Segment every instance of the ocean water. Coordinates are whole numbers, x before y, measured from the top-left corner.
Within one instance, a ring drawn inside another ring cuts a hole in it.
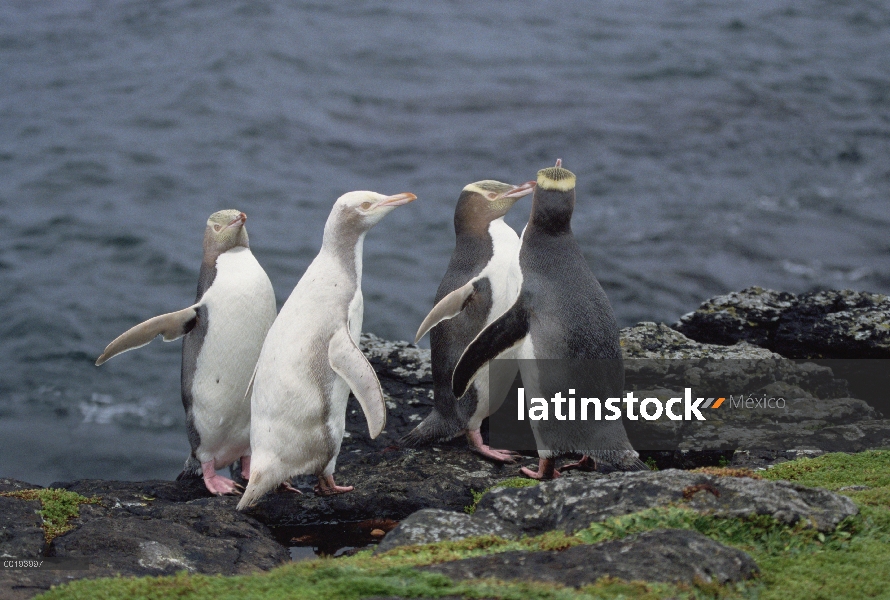
[[[188,450],[179,395],[179,343],[155,343],[96,368],[92,362],[111,339],[140,320],[188,306],[194,299],[205,219],[216,210],[235,207],[247,213],[252,250],[269,274],[282,303],[318,250],[324,222],[334,200],[345,191],[414,192],[419,200],[392,213],[368,234],[364,257],[365,329],[387,338],[410,339],[429,308],[453,247],[452,208],[462,186],[480,178],[522,183],[559,158],[579,177],[573,230],[624,326],[642,320],[672,322],[708,297],[754,284],[796,292],[835,287],[890,293],[890,9],[882,2],[672,1],[645,6],[629,1],[388,3],[347,1],[173,0],[6,0],[0,8],[0,474],[38,483],[85,477],[133,479],[175,477]],[[519,230],[529,215],[530,200],[517,203],[507,220]]]

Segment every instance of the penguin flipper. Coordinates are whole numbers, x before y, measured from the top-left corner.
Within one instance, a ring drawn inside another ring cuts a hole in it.
[[[516,302],[502,315],[482,330],[463,352],[454,369],[452,380],[452,389],[455,397],[460,398],[466,391],[480,369],[489,361],[522,342],[529,332],[529,314],[521,295]]]
[[[417,332],[415,339],[415,345],[431,329],[444,320],[450,319],[460,314],[478,288],[477,283],[481,278],[476,276],[466,284],[449,293],[436,304],[421,324]]]
[[[173,341],[178,339],[192,330],[196,324],[198,304],[182,310],[157,316],[131,328],[119,336],[108,345],[101,356],[97,360],[95,365],[99,366],[115,355],[147,345],[160,334],[165,342]]]
[[[343,327],[334,334],[329,343],[328,356],[330,366],[337,374],[344,379],[360,403],[368,423],[369,432],[372,439],[376,438],[382,431],[386,422],[386,405],[382,389],[376,374],[368,360],[355,343],[351,336],[347,327]]]

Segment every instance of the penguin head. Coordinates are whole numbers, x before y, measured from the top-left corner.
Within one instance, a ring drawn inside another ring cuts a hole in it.
[[[487,231],[489,223],[506,215],[515,202],[534,191],[536,182],[530,181],[517,186],[492,180],[483,180],[466,185],[459,196],[455,212],[455,229],[457,233],[477,231]]]
[[[205,232],[204,243],[205,253],[218,255],[238,246],[249,247],[247,231],[244,225],[247,218],[246,214],[237,210],[231,209],[216,212],[208,218]]]
[[[575,188],[576,178],[574,174],[561,166],[562,160],[558,159],[555,166],[538,171],[530,224],[540,229],[554,231],[563,231],[570,230],[570,224],[575,202]]]
[[[335,203],[326,229],[335,223],[338,228],[345,228],[357,232],[362,233],[370,229],[387,214],[397,207],[414,201],[417,197],[411,193],[402,193],[389,196],[369,191],[353,191],[341,196]]]

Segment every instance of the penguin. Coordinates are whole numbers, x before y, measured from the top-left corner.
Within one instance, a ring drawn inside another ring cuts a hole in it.
[[[353,486],[336,486],[333,475],[345,428],[345,415],[350,389],[354,393],[366,417],[371,438],[376,438],[385,427],[386,407],[381,386],[371,365],[357,345],[363,321],[363,299],[361,289],[363,243],[368,230],[396,207],[415,200],[416,196],[409,193],[386,196],[368,191],[354,191],[341,196],[335,203],[325,225],[321,249],[297,284],[268,333],[258,360],[251,393],[251,415],[252,475],[237,508],[242,511],[254,504],[263,494],[296,475],[311,474],[318,476],[317,495],[330,495],[351,491]]]
[[[466,434],[471,449],[485,457],[500,462],[514,462],[518,456],[511,452],[491,449],[483,443],[480,431],[481,421],[500,405],[499,399],[491,399],[497,406],[489,406],[489,381],[484,371],[459,400],[452,392],[451,383],[454,367],[461,353],[479,332],[512,305],[518,295],[521,282],[518,258],[519,238],[515,231],[504,221],[504,217],[516,201],[532,192],[535,186],[534,180],[517,186],[490,180],[483,180],[465,186],[458,199],[454,216],[456,243],[449,265],[436,293],[435,306],[418,329],[415,344],[429,331],[435,408],[417,427],[402,439],[403,445],[412,446],[450,439],[462,433]]]
[[[250,404],[246,394],[264,339],[276,316],[276,298],[268,276],[250,251],[245,223],[248,216],[238,210],[224,210],[212,214],[207,221],[203,244],[203,254],[195,304],[182,310],[158,316],[133,327],[111,342],[96,362],[97,367],[120,353],[144,346],[159,335],[168,342],[184,336],[181,369],[181,392],[191,453],[178,479],[201,473],[206,489],[215,495],[240,494],[239,485],[215,471],[240,459],[242,478],[250,478]]]
[[[575,202],[575,175],[562,167],[559,159],[556,165],[538,172],[531,214],[520,241],[519,263],[522,280],[520,293],[511,307],[479,333],[463,352],[455,367],[452,384],[454,395],[460,398],[488,361],[511,349],[516,352],[524,386],[529,390],[527,397],[551,398],[558,390],[566,395],[565,383],[570,380],[559,366],[573,367],[568,361],[541,363],[523,359],[556,359],[585,360],[594,365],[587,380],[592,390],[602,398],[619,397],[623,390],[624,375],[618,327],[608,298],[587,264],[571,231],[571,219]],[[646,468],[630,444],[621,421],[557,421],[530,421],[540,451],[538,472],[522,467],[521,473],[536,479],[551,479],[559,476],[554,459],[563,453],[582,453],[584,458],[572,467],[590,468],[591,460],[607,462],[624,469],[637,470]]]

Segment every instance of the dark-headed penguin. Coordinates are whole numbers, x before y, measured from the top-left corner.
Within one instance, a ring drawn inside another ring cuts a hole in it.
[[[571,231],[571,219],[575,202],[575,175],[558,165],[538,172],[530,219],[522,235],[519,259],[522,281],[520,293],[510,308],[481,332],[464,351],[453,372],[454,396],[461,396],[488,361],[510,349],[516,352],[528,401],[533,397],[552,398],[559,391],[565,398],[567,378],[559,365],[572,369],[575,360],[594,365],[591,371],[593,391],[601,398],[619,397],[623,390],[624,376],[618,326],[606,295],[587,264]],[[581,464],[589,466],[590,460],[606,462],[623,469],[645,469],[629,442],[621,420],[530,420],[539,450],[540,461],[537,473],[523,467],[522,473],[534,478],[552,478],[559,475],[555,468],[555,457],[567,453],[584,454]],[[523,359],[567,359],[563,361],[532,361]]]
[[[249,249],[245,214],[236,210],[223,210],[209,216],[204,236],[202,261],[195,304],[177,312],[157,316],[132,328],[111,342],[96,362],[97,367],[117,354],[146,345],[159,335],[168,342],[184,336],[181,375],[181,390],[191,451],[183,476],[200,470],[207,489],[215,495],[240,493],[237,484],[215,471],[240,459],[242,476],[246,479],[250,477],[250,403],[246,394],[264,339],[276,316],[276,301],[270,280]]]
[[[512,305],[518,295],[522,279],[518,262],[519,237],[511,227],[504,222],[504,217],[516,201],[534,191],[535,181],[514,185],[491,180],[484,180],[467,185],[459,196],[454,216],[456,243],[449,265],[435,296],[436,304],[419,328],[415,343],[430,331],[432,373],[434,382],[434,407],[431,413],[401,441],[406,445],[415,446],[450,439],[462,433],[466,434],[471,449],[492,460],[511,463],[516,457],[513,453],[493,449],[484,444],[480,432],[481,421],[497,408],[500,399],[492,399],[493,407],[489,402],[489,384],[486,366],[463,396],[455,397],[451,385],[454,368],[462,352],[479,332]]]
[[[363,321],[363,300],[361,288],[363,244],[366,233],[395,207],[409,203],[417,197],[409,193],[387,196],[367,191],[346,193],[336,201],[325,225],[321,250],[297,284],[268,333],[261,352],[252,386],[251,411],[252,476],[237,509],[242,510],[252,505],[266,492],[278,487],[294,475],[313,474],[318,477],[317,494],[326,495],[348,492],[352,487],[335,485],[333,475],[345,428],[345,416],[350,390],[354,393],[366,417],[371,437],[376,438],[385,427],[386,405],[381,387],[373,368],[357,345]]]

